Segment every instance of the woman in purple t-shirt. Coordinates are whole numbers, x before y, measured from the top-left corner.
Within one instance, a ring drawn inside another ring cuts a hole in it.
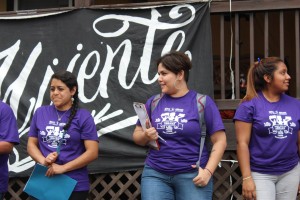
[[[67,71],[61,71],[52,75],[50,82],[50,95],[53,105],[43,106],[37,109],[33,117],[28,135],[28,139],[27,150],[32,159],[43,165],[48,166],[48,170],[45,176],[55,176],[55,174],[64,174],[76,180],[77,183],[69,199],[72,200],[80,200],[88,198],[89,184],[89,180],[87,166],[89,163],[98,158],[98,139],[96,127],[92,116],[87,110],[78,108],[78,85],[76,76]]]
[[[15,145],[19,144],[19,137],[17,123],[16,119],[14,115],[13,111],[9,105],[5,103],[0,100],[0,200],[4,199],[4,196],[7,191],[9,179],[8,172],[8,163],[9,155],[12,151],[14,146]]]
[[[300,177],[299,157],[300,115],[300,101],[285,94],[288,89],[291,78],[287,72],[287,67],[281,59],[276,57],[268,57],[254,63],[249,69],[247,81],[247,92],[241,103],[236,111],[234,118],[237,142],[237,151],[238,159],[243,178],[242,193],[245,199],[269,200],[282,199],[296,199]]]
[[[158,80],[163,94],[153,111],[151,111],[151,103],[154,97],[152,97],[147,101],[146,106],[151,122],[151,126],[144,130],[139,122],[138,122],[133,134],[133,138],[136,144],[144,146],[151,141],[157,140],[159,136],[167,141],[159,140],[160,146],[159,150],[150,149],[146,161],[142,176],[141,187],[142,200],[163,199],[175,200],[212,199],[213,185],[212,176],[217,166],[221,159],[226,147],[226,136],[224,130],[224,126],[217,107],[210,97],[206,95],[206,102],[204,108],[204,115],[207,133],[213,144],[211,154],[205,146],[204,146],[200,161],[200,166],[197,170],[195,164],[199,159],[199,154],[201,133],[197,103],[196,92],[188,89],[187,84],[191,62],[188,56],[180,52],[171,52],[158,59],[157,66],[159,76]]]

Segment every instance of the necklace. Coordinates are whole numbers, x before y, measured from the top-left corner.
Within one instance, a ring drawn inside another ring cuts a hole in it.
[[[61,116],[59,115],[57,109],[55,109],[56,111],[57,116],[58,120],[58,122],[60,122],[62,118],[70,109],[70,108],[64,112]]]

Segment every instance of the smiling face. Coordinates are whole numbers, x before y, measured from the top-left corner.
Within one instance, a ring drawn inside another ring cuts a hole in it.
[[[265,79],[269,84],[269,89],[270,89],[277,93],[277,92],[280,93],[285,92],[287,91],[289,86],[289,82],[291,78],[287,72],[287,68],[285,64],[283,62],[279,62],[277,65],[277,69],[273,72],[273,78],[266,77]]]
[[[173,84],[176,79],[176,75],[172,72],[168,70],[161,64],[159,64],[158,67],[158,73],[159,77],[158,78],[158,82],[161,88],[163,94],[164,93],[168,94],[172,93],[172,90],[174,90],[174,86]]]
[[[76,91],[76,87],[72,88],[72,90],[69,89],[65,83],[58,79],[53,78],[51,81],[50,86],[50,97],[53,103],[57,109],[62,111],[67,110],[72,107],[72,96],[74,95]]]
[[[178,82],[182,80],[182,76],[179,75],[181,74],[176,75],[176,74],[168,70],[160,63],[158,66],[158,76],[159,74],[158,82],[161,87],[162,93],[168,94],[172,96],[178,92],[178,88],[176,88],[176,82]]]

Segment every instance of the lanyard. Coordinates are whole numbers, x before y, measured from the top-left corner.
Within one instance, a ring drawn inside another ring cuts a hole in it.
[[[56,151],[58,155],[60,154],[61,146],[62,143],[65,135],[67,132],[67,131],[63,129],[63,134],[61,139],[59,140]]]

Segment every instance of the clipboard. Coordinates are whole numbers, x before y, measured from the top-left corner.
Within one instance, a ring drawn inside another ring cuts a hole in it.
[[[136,113],[140,121],[141,125],[144,130],[146,129],[146,120],[148,119],[150,122],[149,118],[145,105],[145,104],[137,102],[133,102],[133,106]],[[156,141],[149,141],[148,146],[156,150],[159,150],[160,148],[160,146],[158,140],[154,140]],[[150,125],[151,128],[151,123],[149,123]]]
[[[77,183],[77,181],[64,174],[60,174],[49,177],[45,176],[45,172],[49,169],[45,166],[37,163],[34,168],[31,175],[28,180],[24,188],[24,192],[38,199],[47,200],[68,200],[75,187]]]

